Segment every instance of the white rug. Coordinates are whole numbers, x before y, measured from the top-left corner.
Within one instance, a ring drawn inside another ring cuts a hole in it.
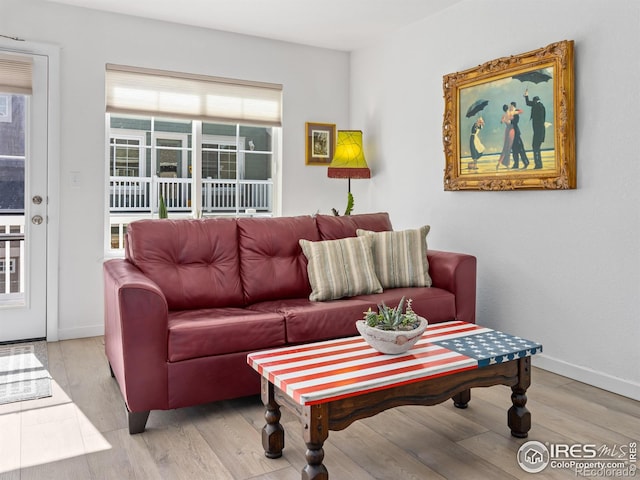
[[[45,340],[36,342],[12,344],[6,345],[0,345],[0,404],[48,397],[52,395],[51,382],[51,377],[48,371],[47,346]]]

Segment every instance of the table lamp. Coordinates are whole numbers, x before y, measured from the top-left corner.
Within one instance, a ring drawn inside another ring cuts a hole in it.
[[[349,215],[353,206],[353,198],[350,190],[351,178],[356,179],[371,178],[371,173],[365,159],[362,144],[362,131],[358,130],[339,130],[337,133],[337,143],[333,159],[328,168],[328,178],[344,178],[348,179],[348,203],[345,211],[345,215]]]

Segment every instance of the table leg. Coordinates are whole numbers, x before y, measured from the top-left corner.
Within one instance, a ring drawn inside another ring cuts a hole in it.
[[[316,405],[304,407],[303,436],[307,449],[305,456],[307,464],[302,471],[302,480],[328,480],[329,476],[326,468],[322,463],[324,456],[323,443],[328,437],[328,420],[329,416],[327,404]]]
[[[525,406],[527,401],[526,392],[531,382],[531,357],[526,357],[518,360],[518,383],[511,387],[512,391],[511,399],[512,405],[508,412],[508,426],[510,427],[512,436],[520,438],[526,438],[531,427],[531,414]]]
[[[265,409],[265,417],[266,423],[262,430],[262,444],[265,451],[265,456],[269,458],[278,458],[282,456],[282,451],[284,447],[284,430],[280,422],[281,415],[280,406],[276,403],[274,393],[274,386],[268,380],[263,377],[261,381],[261,396]]]
[[[452,397],[455,407],[463,409],[467,408],[469,402],[471,397],[471,390],[467,389],[457,394]]]

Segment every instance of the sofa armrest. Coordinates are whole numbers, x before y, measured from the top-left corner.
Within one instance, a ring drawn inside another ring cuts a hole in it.
[[[429,273],[432,279],[433,286],[452,292],[455,296],[456,308],[456,319],[475,324],[476,300],[476,257],[466,254],[432,250],[428,250]]]
[[[168,309],[166,299],[158,286],[129,261],[122,259],[110,259],[103,264],[105,305],[105,344],[106,354],[130,412],[136,412],[168,408],[168,369],[167,365],[168,325]]]

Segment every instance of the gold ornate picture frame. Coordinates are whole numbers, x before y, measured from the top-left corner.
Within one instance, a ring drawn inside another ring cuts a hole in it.
[[[575,150],[573,41],[565,40],[540,49],[514,56],[500,58],[461,72],[443,75],[444,101],[443,139],[445,158],[444,189],[448,191],[463,190],[569,189],[576,189],[576,165]]]
[[[331,163],[334,155],[336,139],[336,124],[316,123],[307,122],[305,125],[305,131],[306,165],[327,166]]]

